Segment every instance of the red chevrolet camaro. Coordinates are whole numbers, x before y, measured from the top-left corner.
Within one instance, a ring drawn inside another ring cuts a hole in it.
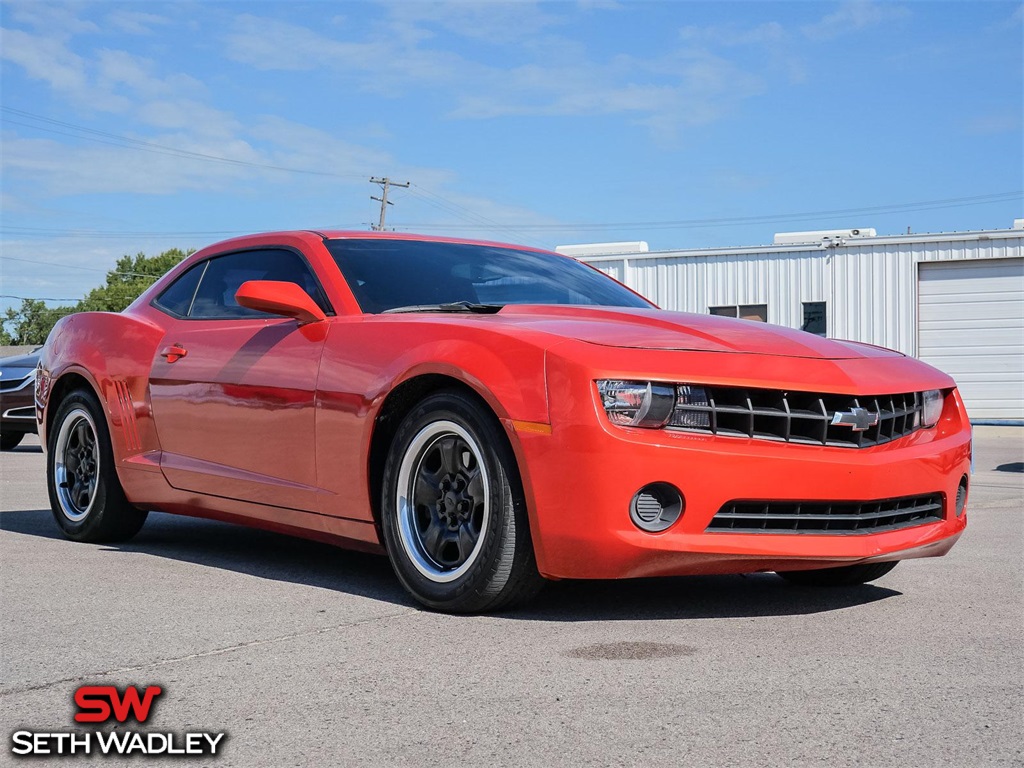
[[[392,234],[301,231],[241,237],[209,247],[187,258],[122,313],[81,313],[60,320],[42,352],[36,383],[37,418],[47,457],[49,494],[55,520],[67,537],[83,541],[123,540],[137,533],[150,510],[214,518],[386,553],[403,585],[423,605],[455,613],[495,609],[528,600],[546,579],[595,579],[772,571],[800,584],[856,584],[876,579],[904,559],[945,554],[964,530],[971,446],[969,421],[952,379],[932,367],[896,352],[749,321],[662,311],[612,279],[568,257],[523,247]]]

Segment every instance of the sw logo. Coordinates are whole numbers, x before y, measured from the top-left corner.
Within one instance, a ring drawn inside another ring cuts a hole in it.
[[[104,755],[197,756],[216,756],[226,737],[226,733],[188,732],[184,733],[120,730],[115,727],[112,731],[40,731],[20,730],[12,734],[11,753],[18,756],[99,754]],[[142,687],[130,685],[121,690],[112,685],[86,685],[78,688],[72,696],[76,710],[73,720],[77,723],[103,724],[113,721],[121,725],[131,720],[141,725],[147,722],[154,710],[154,701],[165,692],[159,684]]]
[[[73,717],[75,721],[81,723],[103,723],[114,717],[119,723],[125,723],[130,717],[140,724],[147,721],[155,698],[163,693],[163,689],[159,686],[154,685],[146,687],[144,693],[140,696],[138,688],[134,686],[127,686],[122,694],[115,686],[109,685],[80,686],[75,692],[74,700],[80,711]]]

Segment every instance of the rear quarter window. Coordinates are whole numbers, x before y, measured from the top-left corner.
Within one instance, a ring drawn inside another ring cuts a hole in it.
[[[202,262],[189,269],[177,279],[156,298],[154,304],[165,311],[173,315],[184,317],[188,315],[192,305],[198,285],[208,262]]]

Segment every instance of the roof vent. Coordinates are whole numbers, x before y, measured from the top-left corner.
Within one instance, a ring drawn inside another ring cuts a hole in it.
[[[854,229],[826,230],[798,232],[776,233],[774,237],[774,245],[811,244],[877,236],[875,228],[858,228]]]
[[[595,243],[590,244],[560,245],[555,248],[555,252],[572,257],[581,257],[603,255],[614,255],[640,253],[645,253],[649,251],[649,247],[647,241],[631,241],[629,242]]]

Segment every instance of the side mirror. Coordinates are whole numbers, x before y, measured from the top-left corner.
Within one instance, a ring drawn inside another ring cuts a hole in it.
[[[254,280],[243,283],[236,292],[235,299],[240,306],[260,311],[296,319],[300,325],[322,321],[327,317],[324,313],[301,287],[295,283],[276,281]]]

